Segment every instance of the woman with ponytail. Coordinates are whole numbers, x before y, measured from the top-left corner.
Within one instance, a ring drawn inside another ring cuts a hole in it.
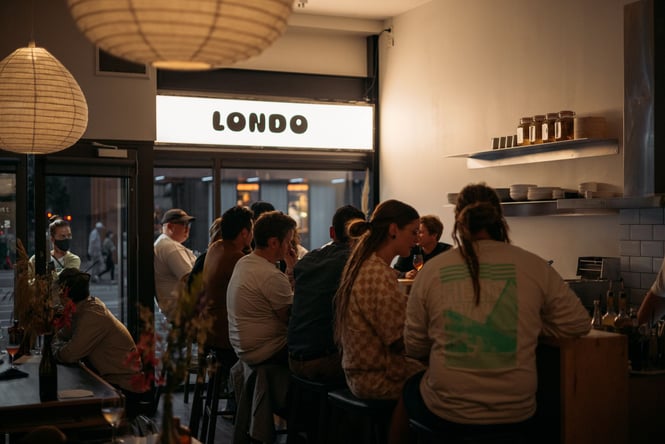
[[[540,334],[564,337],[584,335],[591,329],[589,315],[577,297],[554,269],[543,259],[510,243],[508,228],[498,197],[493,189],[483,183],[466,186],[459,195],[454,214],[455,218],[453,239],[457,247],[430,260],[417,276],[409,296],[404,336],[407,355],[429,361],[429,368],[406,382],[403,400],[409,416],[452,440],[463,437],[503,436],[507,442],[527,442],[532,418],[536,410],[537,371],[535,350]]]
[[[342,352],[342,364],[347,382],[352,393],[360,398],[383,399],[399,399],[405,380],[423,368],[420,363],[406,358],[404,354],[403,333],[407,297],[399,290],[396,273],[389,265],[396,255],[408,255],[417,240],[419,225],[419,215],[413,207],[396,200],[388,200],[378,205],[369,221],[355,220],[348,227],[349,235],[356,243],[345,266],[335,300],[335,339]]]

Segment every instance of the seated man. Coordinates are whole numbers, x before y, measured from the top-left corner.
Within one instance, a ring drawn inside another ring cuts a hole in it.
[[[110,312],[102,301],[90,295],[89,288],[90,274],[82,272],[76,269],[68,268],[59,273],[58,283],[62,290],[61,298],[64,303],[69,299],[75,304],[70,327],[66,327],[58,331],[53,346],[53,352],[57,360],[64,363],[74,363],[81,360],[110,384],[121,390],[126,398],[127,416],[131,418],[137,414],[138,406],[143,399],[143,394],[137,393],[133,387],[132,379],[140,375],[140,365],[133,366],[126,363],[130,354],[136,351],[136,345],[126,327]]]
[[[204,263],[202,273],[206,297],[209,303],[208,314],[214,318],[213,328],[208,334],[206,340],[206,348],[213,348],[220,362],[230,368],[235,362],[237,358],[229,341],[229,335],[227,309],[227,288],[236,263],[245,255],[244,251],[249,248],[252,238],[253,214],[247,207],[233,206],[222,215],[220,226],[220,234],[221,238],[211,243]]]
[[[400,272],[399,276],[414,280],[417,272],[413,264],[413,256],[418,253],[423,254],[423,264],[437,255],[450,249],[452,245],[445,243],[439,241],[442,235],[444,227],[438,216],[433,215],[420,216],[420,221],[418,239],[418,243],[411,251],[409,257],[399,257],[393,268]]]
[[[278,363],[288,367],[288,357],[286,345],[288,318],[293,298],[293,291],[287,275],[292,269],[296,261],[296,253],[290,245],[296,225],[292,218],[276,210],[262,214],[257,220],[254,227],[255,250],[237,261],[227,287],[227,305],[230,342],[240,360],[250,365],[266,363]],[[287,262],[287,274],[279,270],[276,265],[281,259]]]
[[[334,342],[333,335],[333,299],[338,287],[342,272],[350,253],[350,240],[346,232],[347,222],[354,219],[364,219],[363,213],[355,207],[348,205],[340,208],[335,212],[330,229],[331,243],[310,252],[297,262],[294,268],[295,283],[294,300],[288,330],[289,365],[292,372],[298,376],[320,382],[344,382],[344,375],[341,365],[341,356]]]

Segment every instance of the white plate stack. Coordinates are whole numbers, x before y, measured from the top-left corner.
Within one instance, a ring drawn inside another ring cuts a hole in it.
[[[514,201],[522,201],[527,200],[529,188],[538,186],[534,184],[515,184],[510,186],[510,198]]]
[[[551,200],[553,197],[553,190],[557,187],[529,187],[527,194],[527,199],[531,201],[544,200]]]

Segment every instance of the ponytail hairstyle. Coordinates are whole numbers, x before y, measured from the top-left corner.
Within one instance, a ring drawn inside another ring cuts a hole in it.
[[[345,265],[337,292],[334,299],[335,309],[335,340],[341,348],[341,332],[344,328],[347,317],[352,288],[364,262],[390,238],[389,229],[391,224],[395,223],[400,230],[410,223],[419,219],[419,214],[413,207],[398,200],[388,200],[379,204],[375,209],[369,221],[356,219],[349,222],[347,228],[349,236],[356,243]]]
[[[458,247],[470,273],[473,285],[475,305],[479,305],[480,299],[479,260],[474,246],[476,237],[483,230],[495,241],[510,243],[507,223],[504,218],[499,198],[494,189],[482,183],[468,185],[459,193],[455,209],[455,220],[452,237]]]

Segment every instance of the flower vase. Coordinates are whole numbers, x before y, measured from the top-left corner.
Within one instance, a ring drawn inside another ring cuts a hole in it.
[[[54,401],[58,399],[57,393],[58,391],[57,364],[52,352],[51,344],[52,342],[52,334],[45,334],[44,339],[42,353],[39,368],[39,388],[40,398],[41,402]]]
[[[177,427],[174,420],[173,413],[173,404],[172,393],[168,392],[163,394],[163,412],[161,430],[159,437],[159,444],[179,444],[179,437]]]

